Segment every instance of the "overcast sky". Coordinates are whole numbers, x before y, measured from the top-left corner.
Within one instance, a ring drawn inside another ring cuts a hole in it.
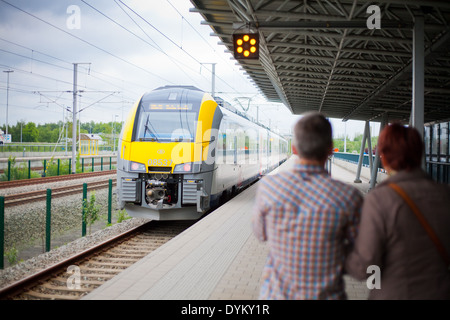
[[[292,115],[285,105],[267,102],[248,78],[239,68],[231,54],[225,52],[225,47],[217,44],[219,38],[210,36],[211,28],[201,24],[202,17],[197,13],[188,12],[193,6],[189,0],[85,0],[0,0],[0,75],[0,124],[6,123],[7,87],[7,73],[2,71],[11,70],[9,81],[8,123],[13,126],[19,121],[41,123],[56,122],[68,116],[73,104],[73,64],[78,62],[78,108],[82,122],[97,122],[122,121],[131,107],[142,94],[164,85],[193,85],[205,91],[211,92],[212,63],[216,63],[216,94],[239,108],[239,103],[247,107],[250,98],[250,115],[256,118],[256,106],[259,106],[259,118],[262,123],[278,128],[281,133],[288,133],[299,115]],[[350,138],[363,131],[364,123],[350,120],[347,124],[347,133]],[[335,136],[343,135],[345,125],[340,119],[332,120]],[[378,136],[378,124],[371,130]]]

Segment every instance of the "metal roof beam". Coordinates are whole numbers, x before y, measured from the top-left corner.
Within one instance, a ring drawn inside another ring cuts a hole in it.
[[[283,72],[295,72],[297,69],[290,69],[287,67],[293,67],[304,68],[308,70],[323,69],[327,70],[331,66],[327,65],[313,64],[292,63],[284,62],[279,62],[281,63],[276,62],[275,65],[278,66],[277,69],[280,73]],[[335,68],[337,72],[343,71],[342,72],[358,73],[379,74],[388,75],[392,74],[392,71],[382,70],[377,69],[357,68],[339,67],[339,66]]]
[[[414,6],[419,7],[417,6],[437,7],[442,8],[450,10],[450,4],[448,1],[444,0],[420,0],[422,1],[414,0],[415,1],[407,0],[389,0],[389,4],[393,4],[409,6]],[[359,0],[360,2],[373,3],[373,1],[369,0]]]
[[[407,38],[395,37],[386,37],[370,35],[358,35],[350,34],[349,37],[350,40],[368,41],[385,43],[396,43],[400,44],[400,43],[412,45],[412,40]],[[334,39],[339,39],[342,37],[342,33],[328,31],[328,32],[313,31],[299,30],[290,30],[288,29],[278,33],[299,34],[305,36],[309,36],[313,37],[324,38],[328,37]]]
[[[295,79],[302,79],[306,77],[299,77],[295,75],[306,75],[323,77],[324,78],[328,77],[329,74],[325,72],[318,72],[306,70],[305,71],[301,70],[287,70],[281,71],[279,70],[280,79],[294,78]],[[379,77],[364,75],[358,75],[344,74],[335,72],[333,75],[333,79],[348,78],[366,80],[370,80],[381,81],[387,79],[384,77]],[[312,77],[308,77],[306,78],[313,79],[317,79]]]
[[[412,60],[400,70],[392,77],[386,81],[381,85],[374,91],[369,95],[358,105],[354,107],[352,111],[348,113],[343,117],[343,121],[348,120],[356,111],[382,94],[386,92],[391,88],[397,86],[400,81],[407,79],[412,76],[412,65],[413,63]],[[447,27],[445,33],[434,43],[427,49],[424,55],[425,61],[432,59],[439,55],[440,50],[447,50],[449,46],[450,36],[450,27]]]
[[[309,50],[332,51],[337,51],[339,48],[328,46],[315,45],[307,44],[303,44],[288,42],[271,41],[268,44],[269,47],[277,47],[275,46],[286,48],[292,48]],[[364,54],[371,54],[393,56],[397,56],[411,58],[413,53],[409,52],[401,52],[384,50],[380,50],[359,48],[351,48],[345,47],[340,51],[345,52]]]
[[[362,20],[344,20],[346,21],[339,20],[335,21],[331,20],[307,21],[264,21],[250,24],[254,27],[262,31],[276,31],[278,32],[286,30],[311,29],[367,29],[367,19]],[[408,22],[395,21],[389,20],[387,21],[383,21],[383,28],[388,29],[411,29],[412,24]],[[310,19],[308,16],[304,19]]]
[[[339,59],[338,63],[347,63],[365,65],[376,65],[394,67],[401,68],[404,64],[398,62],[382,61],[363,59],[354,59],[342,58],[344,59]],[[303,59],[313,61],[317,61],[334,62],[334,58],[325,56],[319,56],[300,54],[276,53],[271,54],[276,58],[286,58],[299,60]],[[275,64],[282,64],[284,63],[276,60]],[[331,65],[328,66],[331,67]]]

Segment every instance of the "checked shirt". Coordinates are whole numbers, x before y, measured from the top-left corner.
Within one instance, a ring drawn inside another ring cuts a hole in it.
[[[303,165],[296,161],[293,169],[274,175],[265,176],[259,183],[252,219],[254,233],[259,240],[268,242],[269,252],[263,274],[263,281],[260,293],[260,299],[346,299],[342,275],[347,247],[352,245],[356,236],[362,202],[362,196],[358,190],[342,182],[332,179],[324,169],[319,166]]]

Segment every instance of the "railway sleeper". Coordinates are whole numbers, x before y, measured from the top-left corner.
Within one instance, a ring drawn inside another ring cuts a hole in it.
[[[65,295],[49,294],[45,293],[33,292],[32,293],[28,292],[29,293],[24,293],[24,296],[29,296],[27,297],[33,298],[36,300],[79,300],[80,296]],[[29,299],[29,300],[33,300],[34,299]]]
[[[118,262],[129,261],[132,263],[134,263],[140,259],[139,257],[130,257],[126,256],[122,258],[112,257],[96,257],[91,260],[101,262],[107,261],[110,263],[114,262]]]
[[[91,265],[95,265],[99,266],[108,267],[114,270],[115,269],[117,269],[113,267],[122,268],[120,267],[127,268],[133,264],[135,263],[123,263],[113,262],[89,261],[88,264]]]
[[[102,273],[115,275],[120,271],[124,269],[116,269],[98,268],[83,266],[82,266],[80,267],[81,275],[84,276],[91,276],[90,272],[98,272],[100,276]]]
[[[90,276],[89,278],[87,279],[83,279],[82,282],[82,284],[96,285],[100,285],[104,284],[105,281],[114,277],[113,276],[105,278],[105,280],[96,280],[88,279],[90,278],[95,278],[95,276],[93,277]],[[58,277],[54,279],[51,279],[56,282],[62,283],[67,285],[67,280],[68,278]]]

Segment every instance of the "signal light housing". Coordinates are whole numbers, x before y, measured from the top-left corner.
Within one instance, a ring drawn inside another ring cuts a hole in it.
[[[259,33],[241,33],[239,34],[233,34],[233,38],[234,54],[235,59],[259,59]]]

